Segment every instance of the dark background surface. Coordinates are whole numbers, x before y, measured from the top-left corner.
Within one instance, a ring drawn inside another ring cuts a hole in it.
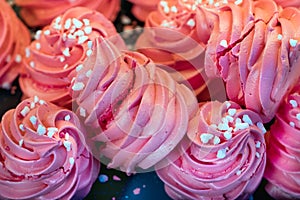
[[[166,200],[171,199],[165,194],[163,184],[157,176],[155,172],[153,172],[138,174],[128,177],[126,174],[116,170],[111,169],[107,169],[105,165],[101,165],[101,170],[99,175],[105,175],[109,179],[105,182],[101,182],[97,179],[92,188],[91,193],[84,199],[95,199],[104,200],[119,199],[124,200],[128,199],[137,200],[151,200],[155,199]],[[22,94],[16,80],[13,85],[11,91],[5,90],[0,90],[0,117],[8,110],[16,107],[16,106],[21,99]],[[139,22],[132,16],[130,12],[131,4],[126,1],[122,0],[122,10],[120,14],[115,23],[118,32],[121,32],[123,30],[124,26],[121,19],[121,15],[125,15],[129,17],[132,21],[134,25],[138,25],[142,26],[143,24]],[[267,200],[272,199],[264,190],[265,180],[263,180],[260,186],[257,190],[253,196],[253,199],[262,200]],[[133,192],[138,190],[140,190],[137,195]],[[114,177],[116,177],[121,180],[114,180]]]

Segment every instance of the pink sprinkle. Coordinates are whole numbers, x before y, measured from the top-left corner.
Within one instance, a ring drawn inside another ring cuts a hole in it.
[[[141,190],[140,188],[137,188],[133,190],[134,195],[139,195]]]
[[[121,178],[115,175],[113,176],[113,180],[117,181],[121,181]]]

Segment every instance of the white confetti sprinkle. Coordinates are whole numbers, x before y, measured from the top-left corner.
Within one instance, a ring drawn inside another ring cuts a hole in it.
[[[92,55],[93,51],[90,49],[88,49],[86,53],[86,54],[88,57]]]
[[[63,53],[64,56],[69,57],[70,57],[70,49],[69,48],[65,48],[62,53]]]
[[[70,66],[67,64],[65,64],[63,68],[64,69],[66,69]]]
[[[86,26],[90,25],[90,20],[88,19],[83,19],[84,25]]]
[[[80,111],[80,116],[85,117],[86,117],[86,110],[84,108],[80,108],[79,113]]]
[[[187,25],[191,27],[193,27],[197,24],[196,23],[194,19],[190,19],[187,21]]]
[[[83,23],[79,20],[75,18],[74,19],[73,17],[72,22],[77,29],[78,27],[78,29],[82,27],[83,25]]]
[[[25,128],[23,124],[21,124],[20,123],[19,128],[21,131],[25,131]]]
[[[217,158],[218,158],[222,159],[226,157],[226,149],[222,149],[218,150],[217,154]]]
[[[30,108],[27,106],[26,106],[21,110],[20,114],[24,117],[30,112]]]
[[[217,1],[214,5],[215,7],[219,7],[220,5],[219,1],[218,3]]]
[[[69,114],[65,116],[64,119],[65,121],[69,121],[71,118],[71,116]]]
[[[296,100],[290,100],[289,102],[292,106],[294,108],[298,107],[298,104]]]
[[[30,107],[30,109],[34,109],[35,107],[35,103],[33,102],[31,102]]]
[[[211,5],[215,4],[214,3],[214,0],[209,0],[208,4]]]
[[[75,91],[81,91],[84,87],[85,86],[84,83],[80,82],[75,83],[72,87],[72,90]]]
[[[65,30],[66,29],[69,29],[71,26],[71,19],[67,19],[64,25]]]
[[[280,34],[278,34],[277,38],[278,40],[282,40],[283,36]]]
[[[300,121],[300,113],[297,113],[296,116],[297,120]]]
[[[44,33],[44,35],[50,35],[51,34],[50,30],[45,30]]]
[[[261,158],[259,157],[261,156],[259,152],[256,152],[255,155],[257,158]]]
[[[222,131],[225,131],[229,129],[229,125],[226,123],[219,123],[218,125],[218,129]]]
[[[264,126],[262,122],[259,122],[256,124],[258,128],[262,131],[262,132],[264,135],[267,131]]]
[[[249,124],[247,123],[236,123],[235,126],[235,130],[234,128],[235,131],[239,130],[243,130],[249,128]]]
[[[37,121],[37,117],[35,116],[31,116],[30,119],[30,123],[31,121],[32,125],[36,125]]]
[[[19,146],[22,146],[24,142],[23,138],[22,140],[21,138],[19,141]]]
[[[77,30],[74,34],[74,36],[79,36],[77,37],[84,36],[85,36],[85,34],[83,30]]]
[[[65,136],[65,140],[69,140],[70,138],[70,137],[69,133],[66,133]]]
[[[55,23],[57,23],[57,24],[61,22],[61,16],[59,16],[55,18]]]
[[[220,41],[220,46],[224,47],[225,48],[229,47],[228,46],[228,45],[227,41],[223,39],[223,40]]]
[[[71,142],[69,141],[64,141],[63,144],[67,151],[70,151],[71,149]]]
[[[168,6],[168,2],[164,1],[160,1],[160,5],[163,7],[164,7]]]
[[[92,27],[91,26],[87,26],[84,28],[84,32],[88,35],[92,33]]]
[[[92,49],[93,45],[93,41],[88,41],[87,44],[89,49]]]
[[[294,39],[290,39],[289,42],[292,47],[296,47],[296,46],[298,42],[298,41]]]
[[[71,157],[69,158],[69,162],[72,166],[75,162],[75,161],[73,157]]]
[[[234,120],[234,118],[228,115],[226,117],[227,121],[232,123]]]
[[[34,96],[34,103],[38,103],[39,99],[38,96]]]
[[[233,108],[229,108],[231,109],[228,109],[228,114],[233,117],[236,113],[237,111],[237,110]]]
[[[170,8],[168,6],[164,6],[166,7],[163,7],[164,13],[168,14],[170,12]]]
[[[215,136],[213,141],[214,145],[216,145],[220,143],[221,141],[219,137],[217,136]]]
[[[171,12],[175,13],[179,12],[178,11],[177,7],[173,5],[173,7],[172,5],[170,11],[171,9]]]
[[[17,63],[21,63],[22,59],[22,56],[19,54],[17,54],[15,58],[15,62]]]
[[[88,36],[82,35],[84,36],[80,36],[78,39],[78,43],[77,41],[78,44],[82,44],[88,40],[90,38]]]
[[[39,124],[37,130],[38,135],[42,135],[46,134],[46,129],[43,125]]]
[[[50,138],[52,138],[54,134],[58,132],[58,129],[55,127],[48,127],[47,130],[47,136]]]
[[[250,117],[248,116],[250,115],[244,114],[242,118],[242,119],[244,122],[250,124],[248,125],[253,125],[253,123]]]
[[[232,133],[228,131],[226,131],[225,133],[224,131],[224,136],[226,140],[228,140],[232,138]]]
[[[79,64],[76,68],[76,72],[78,72],[82,70],[83,66],[83,64]]]
[[[69,34],[67,35],[68,39],[74,39],[75,41],[76,37],[74,36],[75,35]]]
[[[209,141],[210,140],[214,137],[212,134],[208,133],[203,133],[202,135],[201,133],[200,139],[203,144],[207,144]]]
[[[256,143],[256,148],[260,148],[261,147],[261,143],[262,142],[258,141]]]

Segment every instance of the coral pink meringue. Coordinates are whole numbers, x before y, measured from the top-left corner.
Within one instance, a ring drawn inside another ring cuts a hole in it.
[[[124,52],[120,53],[115,46],[102,38],[98,38],[94,47],[92,56],[85,62],[82,70],[78,72],[75,80],[72,84],[71,91],[79,106],[78,113],[83,117],[85,124],[91,128],[90,133],[95,132],[95,135],[90,135],[88,139],[91,143],[95,143],[93,151],[97,157],[102,156],[108,158],[108,167],[113,168],[117,168],[128,173],[148,170],[165,157],[180,141],[186,133],[189,119],[193,116],[197,108],[197,102],[193,94],[186,86],[176,83],[167,72],[157,67],[150,59],[139,53],[135,52]],[[89,72],[93,72],[89,77]]]
[[[72,75],[74,71],[82,66],[82,62],[90,55],[93,44],[93,39],[100,36],[107,38],[121,49],[126,49],[125,45],[122,39],[117,33],[113,24],[100,13],[87,8],[79,7],[69,9],[63,14],[54,19],[51,24],[36,32],[35,40],[32,42],[27,50],[27,54],[24,60],[25,70],[22,74],[19,81],[22,90],[25,97],[30,97],[36,95],[42,98],[64,107],[70,108],[72,100],[68,92],[68,88],[70,85],[73,77]]]
[[[22,101],[15,109],[7,111],[2,118],[0,130],[0,199],[69,199],[73,198],[82,199],[88,194],[92,186],[98,175],[100,166],[98,161],[94,159],[85,146],[84,140],[85,130],[81,125],[77,116],[72,112],[40,99],[36,97]]]
[[[213,101],[202,104],[195,117],[190,121],[187,136],[178,146],[178,147],[167,156],[163,163],[167,167],[156,166],[157,173],[164,183],[166,191],[172,199],[232,199],[247,199],[256,189],[260,183],[262,178],[266,162],[266,155],[265,150],[266,146],[263,134],[265,130],[259,115],[249,110],[242,109],[238,104],[231,102],[221,103],[217,101]]]

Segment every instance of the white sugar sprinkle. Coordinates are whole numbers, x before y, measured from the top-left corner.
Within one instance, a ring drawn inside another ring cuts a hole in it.
[[[70,138],[70,137],[69,133],[66,133],[65,136],[65,140],[69,140]]]
[[[259,122],[256,124],[257,126],[262,132],[264,134],[267,132],[262,122]]]
[[[71,56],[70,55],[70,49],[69,48],[65,48],[63,51],[63,55],[67,57]]]
[[[250,117],[248,116],[250,115],[244,114],[242,118],[242,119],[244,122],[250,124],[248,125],[253,125],[253,123]]]
[[[38,96],[34,96],[34,103],[38,103],[39,99]]]
[[[39,104],[42,105],[46,103],[44,100],[39,100]]]
[[[23,124],[21,124],[20,123],[19,128],[21,131],[25,131],[25,128]]]
[[[25,49],[25,57],[28,58],[30,57],[30,50],[27,46]]]
[[[203,144],[207,144],[209,141],[210,140],[214,137],[212,134],[208,133],[203,133],[202,135],[201,133],[200,139]]]
[[[61,22],[61,17],[59,16],[55,18],[55,23],[57,23],[57,24]]]
[[[294,108],[298,107],[298,104],[296,100],[290,100],[289,102],[292,106]]]
[[[31,121],[32,125],[36,125],[37,121],[37,117],[35,116],[31,116],[30,119],[30,123]]]
[[[170,12],[170,8],[167,6],[166,6],[164,8],[163,7],[164,13],[168,14]]]
[[[91,76],[93,71],[90,69],[86,72],[86,76],[89,77]]]
[[[21,138],[19,141],[19,146],[22,146],[24,142],[23,138],[22,140]]]
[[[224,136],[226,140],[228,140],[232,138],[232,133],[228,131],[226,131],[225,133],[224,131]]]
[[[63,68],[64,69],[66,69],[70,66],[67,64],[65,64]]]
[[[228,114],[233,117],[236,113],[237,111],[237,110],[233,108],[229,108],[231,109],[228,109]]]
[[[88,19],[83,19],[84,25],[86,26],[90,25],[90,20]]]
[[[86,54],[88,57],[92,55],[93,51],[90,49],[88,49],[86,53]]]
[[[237,176],[240,176],[242,172],[241,170],[238,170],[236,173]]]
[[[73,157],[71,157],[69,158],[69,162],[72,166],[75,162],[75,161]]]
[[[90,34],[92,33],[92,27],[90,26],[88,26],[84,28],[84,32],[89,35]]]
[[[50,35],[51,31],[50,33],[50,30],[45,30],[44,33],[44,35]]]
[[[262,142],[258,141],[256,143],[256,148],[260,148],[261,147],[261,143]]]
[[[294,128],[295,127],[295,123],[294,122],[290,122],[289,125]]]
[[[229,109],[231,105],[232,104],[228,101],[226,101],[225,104],[227,109]]]
[[[55,127],[50,127],[48,128],[47,129],[47,136],[50,138],[52,138],[54,134],[58,132],[58,129]]]
[[[38,41],[35,45],[36,49],[39,50],[41,49],[41,45]]]
[[[67,35],[68,39],[74,39],[75,41],[76,37],[74,36],[75,35],[69,34]]]
[[[77,30],[74,34],[74,36],[79,36],[77,37],[84,36],[85,36],[85,32],[84,34],[83,30]]]
[[[17,54],[15,58],[15,62],[17,63],[21,63],[22,59],[21,55],[19,54]]]
[[[92,49],[93,45],[93,41],[88,41],[87,44],[89,49]]]
[[[235,5],[239,5],[244,1],[242,0],[237,0],[233,3],[235,3]]]
[[[69,114],[65,116],[64,119],[65,121],[69,121],[71,118],[71,116]]]
[[[294,39],[290,39],[289,42],[292,47],[296,47],[296,46],[298,42],[298,41]]]
[[[72,90],[75,91],[81,91],[84,87],[85,86],[84,83],[80,82],[75,83],[72,87]]]
[[[220,46],[224,47],[225,48],[229,47],[228,46],[228,45],[227,41],[223,39],[223,40],[220,41]]]
[[[39,124],[37,129],[37,133],[40,135],[42,135],[46,134],[46,129],[43,125]]]
[[[90,38],[88,36],[82,35],[84,36],[80,36],[78,39],[78,43],[77,41],[78,44],[82,44],[88,40]]]
[[[61,56],[59,58],[60,62],[64,62],[65,61],[65,57]]]
[[[80,111],[80,116],[85,117],[86,117],[86,110],[84,108],[80,108],[79,113]]]
[[[218,125],[218,129],[222,131],[225,131],[229,129],[229,125],[226,123],[219,123]]]
[[[280,34],[278,34],[277,38],[278,40],[282,40],[283,36]]]
[[[64,25],[65,30],[66,29],[69,29],[71,26],[71,19],[67,19]]]
[[[164,1],[160,1],[160,5],[163,7],[164,7],[168,6],[168,2]]]
[[[214,3],[214,0],[209,0],[208,4],[211,5],[215,4]]]
[[[69,141],[64,141],[63,143],[65,148],[66,148],[67,151],[70,151],[71,149],[71,142]]]
[[[39,40],[42,32],[43,31],[40,30],[36,31],[35,36],[34,35],[35,40]]]
[[[30,108],[27,106],[26,106],[21,110],[20,114],[24,117],[30,112]]]
[[[35,65],[34,61],[30,61],[29,65],[33,68],[35,67]]]
[[[234,120],[234,118],[228,115],[227,114],[226,118],[228,122],[233,122]]]
[[[222,159],[226,157],[226,149],[222,149],[218,150],[217,154],[217,158],[218,158]]]
[[[191,27],[193,27],[197,24],[196,23],[194,19],[190,19],[187,21],[187,25]]]
[[[35,107],[35,103],[33,102],[31,102],[30,107],[30,109],[34,109]]]
[[[171,12],[175,13],[179,12],[178,11],[177,7],[173,5],[172,7],[171,5]]]
[[[75,26],[75,27],[79,29],[80,28],[83,26],[83,23],[79,20],[75,18],[74,19],[73,17],[72,22]]]
[[[259,152],[256,152],[255,155],[257,158],[261,158],[259,157],[261,156]]]
[[[83,64],[79,64],[76,68],[76,72],[80,72],[78,71],[82,70],[83,66]]]
[[[236,123],[235,126],[235,130],[243,130],[249,128],[249,124],[247,123]]]
[[[216,145],[220,143],[221,141],[219,137],[217,136],[215,136],[213,141],[214,145]]]
[[[300,113],[297,113],[296,116],[297,120],[300,121]]]

